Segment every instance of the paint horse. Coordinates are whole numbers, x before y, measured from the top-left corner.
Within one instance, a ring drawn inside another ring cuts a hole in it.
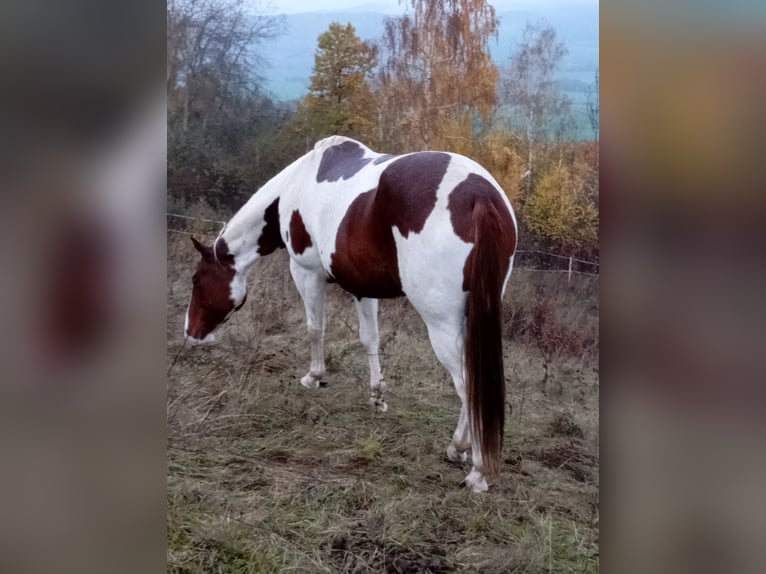
[[[299,381],[307,388],[317,388],[325,372],[323,344],[326,284],[334,282],[355,296],[360,337],[369,357],[371,401],[382,412],[387,409],[378,355],[378,299],[406,296],[425,322],[436,357],[449,372],[463,407],[446,456],[453,461],[464,461],[470,447],[473,467],[463,482],[475,492],[487,491],[486,477],[495,473],[499,465],[503,439],[505,398],[501,334],[501,300],[512,268],[517,236],[516,218],[508,199],[492,176],[475,162],[458,154],[426,151],[397,156],[382,155],[349,138],[333,136],[323,140],[264,185],[224,226],[211,248],[191,239],[202,257],[193,278],[192,295],[186,317],[185,334],[194,344],[213,340],[212,331],[245,303],[247,272],[258,259],[284,247],[289,251],[291,273],[305,305],[311,356],[310,371]]]

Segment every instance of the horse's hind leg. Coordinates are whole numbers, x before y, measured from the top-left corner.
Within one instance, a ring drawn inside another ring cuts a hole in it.
[[[325,362],[323,342],[324,336],[324,307],[326,288],[326,279],[299,266],[291,258],[290,267],[292,276],[304,303],[306,314],[311,357],[310,370],[300,381],[302,385],[308,388],[318,388],[321,380],[325,373]]]
[[[381,412],[386,412],[388,407],[383,397],[385,385],[382,379],[379,357],[378,305],[378,299],[363,298],[355,301],[356,308],[359,318],[359,330],[360,340],[367,351],[370,373],[370,404],[376,407]]]
[[[463,367],[463,326],[452,322],[442,321],[426,321],[430,340],[437,358],[451,375],[455,389],[461,401],[461,408],[457,426],[453,434],[452,440],[447,449],[447,457],[452,461],[465,461],[467,457],[467,451],[471,445],[470,431],[465,382]]]
[[[463,483],[474,492],[483,492],[488,490],[486,479],[480,470],[483,466],[480,447],[472,436],[470,415],[468,411],[465,377],[463,366],[464,338],[464,325],[458,321],[438,320],[430,320],[424,317],[433,349],[438,359],[449,372],[452,377],[456,391],[461,401],[461,409],[459,419],[450,444],[447,449],[447,457],[453,461],[465,461],[467,457],[467,450],[471,447],[473,467],[471,471],[465,478]]]

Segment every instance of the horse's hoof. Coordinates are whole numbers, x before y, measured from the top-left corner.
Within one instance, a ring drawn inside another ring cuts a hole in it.
[[[463,482],[465,486],[469,487],[473,493],[480,493],[488,491],[488,486],[486,480],[482,474],[476,470],[472,470],[466,477]]]
[[[460,463],[467,461],[467,452],[465,451],[460,452],[453,444],[450,444],[447,449],[446,454],[447,459],[451,462]]]
[[[301,378],[300,383],[305,387],[311,389],[315,389],[319,388],[321,384],[320,379],[310,374],[308,374]]]
[[[387,404],[384,400],[380,398],[370,397],[369,404],[375,408],[378,412],[383,413],[387,412],[388,408]]]
[[[471,489],[473,493],[483,493],[488,491],[488,486],[485,479],[481,481],[483,482],[472,485]]]

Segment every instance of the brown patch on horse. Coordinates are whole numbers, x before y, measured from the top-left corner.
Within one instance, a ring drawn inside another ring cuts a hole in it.
[[[378,190],[373,189],[358,196],[351,204],[340,225],[336,238],[335,250],[331,258],[331,270],[333,278],[343,288],[359,298],[391,298],[403,295],[399,275],[395,241],[390,226],[376,215],[375,201]]]
[[[295,254],[299,255],[303,253],[305,250],[313,245],[311,238],[306,229],[302,217],[297,209],[293,211],[289,224],[289,234],[291,245]]]
[[[219,239],[216,244],[216,252],[192,238],[193,243],[201,257],[192,280],[193,284],[191,300],[188,311],[188,329],[186,334],[196,339],[203,339],[219,325],[234,308],[234,304],[231,298],[231,282],[235,274],[234,263],[234,258],[230,253],[225,240]]]
[[[266,208],[264,216],[266,224],[258,240],[258,245],[257,252],[261,255],[267,255],[279,248],[284,248],[285,244],[282,240],[279,222],[279,198],[277,198]]]
[[[336,238],[335,250],[331,259],[331,271],[334,278],[341,287],[358,297],[381,298],[391,298],[403,295],[399,272],[397,252],[393,231],[395,226],[405,238],[411,232],[420,233],[436,202],[436,192],[447,170],[451,156],[438,152],[422,152],[397,159],[382,172],[378,187],[362,194],[353,201],[341,222]]]
[[[353,141],[346,141],[342,143],[332,146],[323,153],[317,173],[316,178],[316,182],[334,182],[341,179],[345,180],[350,178],[356,174],[370,162],[372,158],[363,158],[364,150],[359,144]]]
[[[478,202],[486,202],[492,205],[499,216],[502,233],[498,240],[500,244],[501,261],[497,264],[501,265],[502,277],[506,276],[508,269],[511,255],[515,252],[516,244],[516,230],[511,214],[495,186],[485,178],[476,174],[469,174],[467,178],[455,187],[449,196],[448,203],[451,223],[456,234],[464,241],[475,244],[476,229],[474,223],[474,210]],[[463,290],[468,291],[466,274],[472,263],[471,258],[475,256],[475,249],[472,249],[464,268],[464,275]]]
[[[419,233],[423,228],[437,201],[437,190],[446,173],[450,160],[450,155],[440,152],[421,152],[401,157],[392,163],[381,173],[377,202],[377,209],[386,222],[397,227],[404,237],[408,237],[410,232]]]

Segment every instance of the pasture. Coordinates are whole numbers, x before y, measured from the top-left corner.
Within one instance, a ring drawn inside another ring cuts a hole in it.
[[[508,409],[501,474],[491,480],[488,494],[474,495],[459,486],[471,463],[449,463],[444,455],[459,414],[459,402],[448,374],[434,357],[424,326],[405,299],[380,301],[381,362],[387,387],[388,413],[378,413],[369,406],[367,357],[358,337],[358,324],[351,297],[332,284],[327,294],[327,387],[312,391],[298,384],[310,361],[303,306],[289,273],[287,252],[280,250],[256,264],[250,276],[248,301],[220,330],[216,346],[184,348],[182,331],[197,255],[185,235],[168,234],[168,447],[167,571],[177,573],[358,572],[436,573],[453,572],[598,572],[598,278],[577,277],[568,285],[565,274],[514,270],[504,301],[504,350]]]

